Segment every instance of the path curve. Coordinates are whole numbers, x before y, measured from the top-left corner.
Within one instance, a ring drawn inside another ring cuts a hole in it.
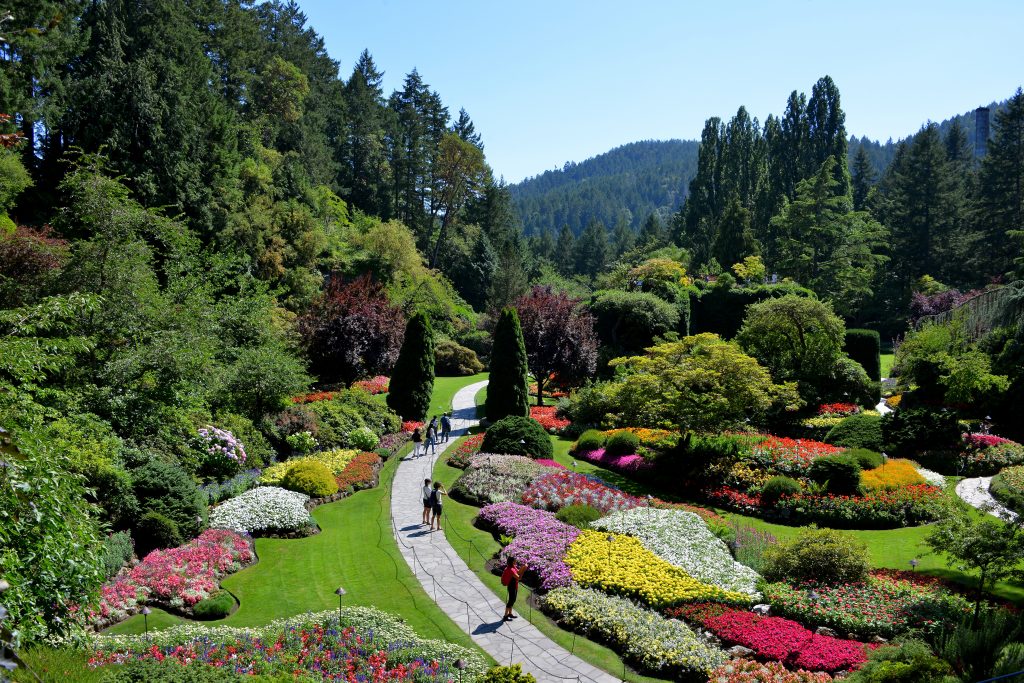
[[[974,507],[1009,521],[1014,521],[1018,517],[1017,513],[1000,504],[990,493],[990,486],[992,477],[975,477],[961,480],[956,487],[956,492],[959,497]]]
[[[453,438],[433,455],[403,458],[398,467],[392,485],[391,507],[392,527],[402,555],[425,590],[451,619],[500,664],[518,663],[540,683],[615,683],[620,679],[594,667],[553,642],[523,617],[507,623],[501,620],[504,609],[501,599],[485,586],[454,550],[441,532],[430,533],[420,524],[422,516],[421,489],[423,480],[430,476],[435,462],[456,439],[477,423],[475,396],[488,383],[484,381],[461,388],[452,399]]]

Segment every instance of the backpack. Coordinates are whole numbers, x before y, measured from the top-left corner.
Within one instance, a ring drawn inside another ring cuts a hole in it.
[[[438,489],[431,490],[428,500],[431,506],[435,506],[436,507],[439,503]]]
[[[514,575],[514,571],[513,567],[506,567],[503,572],[501,578],[501,582],[503,586],[509,586],[513,580]]]

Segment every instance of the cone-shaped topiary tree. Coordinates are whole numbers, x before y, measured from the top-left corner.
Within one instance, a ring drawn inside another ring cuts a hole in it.
[[[490,375],[485,409],[487,419],[494,422],[508,416],[520,416],[525,417],[529,415],[528,381],[527,377],[528,369],[526,350],[518,314],[514,308],[506,307],[502,312],[494,331],[493,344],[490,362]]]
[[[428,318],[424,313],[416,313],[408,321],[403,342],[390,381],[387,405],[406,420],[422,420],[429,409],[434,382],[435,352],[434,334]]]

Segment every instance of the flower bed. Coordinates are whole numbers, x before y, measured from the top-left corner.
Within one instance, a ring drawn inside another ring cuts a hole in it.
[[[456,447],[448,457],[447,462],[450,466],[460,469],[464,469],[468,467],[473,456],[479,452],[483,442],[484,434],[475,434],[467,437]]]
[[[666,612],[668,616],[677,617],[701,624],[728,645],[738,645],[751,649],[756,657],[785,664],[791,667],[816,671],[836,672],[857,668],[866,661],[866,645],[857,641],[816,634],[794,621],[778,617],[765,617],[752,612],[733,609],[726,606],[706,603],[675,608]]]
[[[325,392],[314,392],[290,398],[291,404],[304,404],[332,400],[337,396],[337,392],[323,391]]]
[[[653,467],[653,462],[638,454],[629,454],[616,456],[608,454],[605,448],[600,448],[596,450],[577,452],[575,456],[605,468],[634,475],[650,471]]]
[[[477,505],[518,500],[530,483],[550,469],[537,464],[531,459],[524,456],[479,453],[471,459],[469,466],[452,488],[452,496]]]
[[[323,464],[332,474],[337,475],[344,471],[349,462],[358,455],[360,451],[353,449],[332,449],[297,458],[293,458],[270,466],[264,469],[260,479],[261,483],[274,486],[279,485],[291,467],[298,463],[306,461],[313,461]]]
[[[598,591],[574,587],[554,589],[542,598],[542,608],[564,627],[606,643],[643,671],[665,677],[677,677],[687,680],[705,680],[708,673],[726,660],[726,654],[707,644],[682,622],[668,619],[627,599],[607,595]]]
[[[791,521],[815,522],[838,528],[891,528],[912,526],[933,521],[940,516],[943,497],[942,490],[933,486],[924,484],[908,486],[897,490],[872,492],[862,496],[822,495],[800,494],[782,497],[776,504],[775,509],[788,514]]]
[[[990,476],[1009,466],[1024,465],[1024,446],[1014,441],[993,435],[976,433],[965,433],[963,437],[963,445],[956,462],[957,472],[967,477],[982,476]]]
[[[819,406],[817,415],[822,416],[840,416],[844,417],[860,413],[862,409],[856,404],[840,402],[823,404]]]
[[[563,465],[554,460],[548,459],[538,459],[533,462],[544,467],[565,470],[568,469]]]
[[[590,505],[604,514],[612,511],[647,505],[647,501],[628,494],[608,486],[598,478],[566,470],[553,470],[545,473],[533,481],[522,493],[522,503],[538,508],[555,511],[572,504],[583,504]]]
[[[236,496],[259,485],[259,480],[262,472],[258,469],[251,469],[240,473],[228,480],[222,482],[206,484],[198,488],[206,496],[208,505],[212,505]]]
[[[389,390],[389,378],[385,376],[379,375],[367,380],[360,380],[353,383],[353,388],[361,389],[373,395],[387,393]]]
[[[1024,513],[1024,466],[1012,466],[1003,469],[991,482],[990,491],[994,497],[1009,508]]]
[[[619,433],[628,432],[637,436],[640,441],[641,446],[649,449],[660,450],[668,449],[677,445],[680,437],[679,432],[662,429],[628,427],[608,430],[602,432],[603,436],[608,439]]]
[[[530,417],[538,422],[545,430],[552,434],[561,434],[572,424],[570,420],[557,417],[557,406],[530,406]]]
[[[240,569],[255,559],[251,539],[236,532],[220,529],[209,529],[191,542],[173,549],[153,551],[127,573],[102,586],[98,604],[87,612],[87,621],[91,626],[100,629],[123,620],[139,610],[143,603],[149,602],[188,614],[191,607],[217,589],[219,578]]]
[[[405,445],[409,441],[410,435],[404,432],[396,432],[398,433],[383,435],[377,445],[376,451],[386,451],[389,457],[395,453]]]
[[[760,598],[756,585],[760,577],[754,570],[735,561],[725,543],[713,534],[704,521],[694,513],[678,510],[664,510],[649,508],[635,508],[607,515],[591,525],[596,529],[624,534],[634,537],[648,550],[667,562],[681,569],[691,577],[714,586]]]
[[[403,421],[401,426],[401,430],[410,434],[418,428],[422,430],[426,423],[419,421]]]
[[[510,502],[490,504],[481,509],[477,518],[479,525],[504,535],[513,537],[513,541],[501,551],[500,558],[502,566],[510,555],[518,562],[528,564],[529,572],[536,575],[540,588],[546,590],[569,585],[571,581],[570,569],[563,561],[568,548],[578,537],[579,530],[556,519],[553,513],[532,508]]]
[[[891,490],[909,486],[922,485],[927,483],[918,471],[916,466],[912,461],[901,459],[891,459],[879,467],[861,472],[861,481],[866,490],[871,491]]]
[[[261,674],[279,675],[291,679],[296,673],[321,677],[325,680],[400,681],[454,681],[461,677],[454,664],[460,659],[467,665],[462,674],[467,682],[482,677],[488,665],[478,652],[443,641],[422,639],[402,621],[375,608],[363,607],[345,607],[339,610],[307,614],[253,628],[178,626],[146,635],[103,637],[88,664],[94,668],[134,660],[174,660],[187,667],[213,666],[227,668],[242,676]]]
[[[777,662],[762,663],[753,660],[733,659],[710,672],[708,683],[830,683],[834,680],[832,676],[823,672],[811,672],[803,670],[790,671]]]
[[[582,530],[574,543],[569,547],[564,560],[571,570],[572,578],[582,586],[597,588],[609,593],[622,595],[636,599],[649,606],[658,609],[693,601],[713,601],[742,605],[750,604],[751,596],[704,583],[694,578],[682,569],[672,565],[645,548],[638,539],[629,536]]]
[[[761,467],[776,474],[781,474],[791,476],[801,476],[815,458],[842,452],[842,448],[816,441],[770,436],[755,445],[752,450],[751,459]]]
[[[369,488],[376,485],[378,470],[382,460],[376,453],[362,452],[357,455],[346,465],[344,470],[336,476],[336,481],[341,491],[351,488],[355,490]]]
[[[270,486],[262,486],[246,492],[212,509],[210,513],[210,526],[214,528],[230,529],[257,535],[273,535],[297,532],[310,533],[315,531],[315,525],[305,506],[310,497],[304,494]]]
[[[914,463],[919,475],[924,479],[927,484],[940,488],[945,488],[947,482],[945,476],[939,473],[922,467],[918,464]]]

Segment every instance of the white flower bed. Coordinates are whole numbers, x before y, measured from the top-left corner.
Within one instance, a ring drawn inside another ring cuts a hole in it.
[[[914,465],[920,475],[925,479],[928,484],[941,488],[945,488],[946,484],[946,480],[943,475],[920,466],[914,463]]]
[[[313,524],[310,514],[303,505],[310,497],[304,494],[270,486],[262,486],[248,491],[215,507],[210,514],[210,526],[214,528],[223,528],[251,534],[266,530],[283,531],[294,531]]]
[[[689,511],[638,507],[613,513],[591,523],[593,528],[630,535],[638,539],[645,548],[699,580],[725,589],[744,593],[760,599],[756,584],[760,577],[754,570],[735,561],[725,543],[715,536],[699,516]]]

